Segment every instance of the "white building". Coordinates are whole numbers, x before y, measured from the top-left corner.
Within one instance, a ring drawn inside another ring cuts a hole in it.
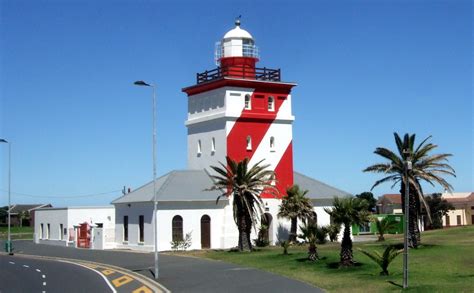
[[[90,235],[91,247],[96,249],[111,248],[115,247],[114,238],[115,240],[115,210],[113,206],[97,207],[86,207],[43,208],[35,211],[34,243],[58,245],[65,246],[77,246],[78,234],[80,225],[86,223],[92,228]]]

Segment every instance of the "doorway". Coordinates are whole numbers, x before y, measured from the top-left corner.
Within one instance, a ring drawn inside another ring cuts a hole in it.
[[[203,215],[201,218],[201,248],[203,249],[210,248],[211,246],[211,236],[210,238],[211,232],[211,220],[209,216],[207,215]]]

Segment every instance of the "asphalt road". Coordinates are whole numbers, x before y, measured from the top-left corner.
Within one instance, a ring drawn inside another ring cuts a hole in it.
[[[0,255],[0,292],[56,292],[60,293],[67,292],[113,292],[102,276],[95,272],[87,268],[74,264],[48,260],[41,260],[20,256]]]
[[[189,257],[160,254],[159,261],[160,272],[158,282],[173,292],[243,292],[247,293],[258,292],[323,292],[322,290],[305,283],[274,274],[255,269],[247,268],[222,262]],[[39,244],[35,244],[30,240],[18,240],[13,243],[15,253],[77,259],[113,265],[137,272],[152,279],[151,271],[154,266],[154,258],[152,253],[145,253],[109,250],[100,250],[80,249]]]

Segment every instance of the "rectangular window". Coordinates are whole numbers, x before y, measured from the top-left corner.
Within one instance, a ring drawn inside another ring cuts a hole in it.
[[[251,108],[251,96],[247,94],[246,96],[245,94],[245,108],[246,110],[250,110]]]
[[[447,214],[446,217],[446,226],[450,226],[450,218]]]
[[[459,215],[457,215],[457,224],[458,226],[462,225],[461,216]]]
[[[47,227],[47,239],[50,239],[50,225],[48,222]]]
[[[42,222],[40,225],[40,235],[41,239],[42,239],[46,238],[44,236],[44,226]]]
[[[144,217],[145,216],[141,215],[139,217],[139,242],[144,242]]]
[[[62,240],[63,240],[63,224],[60,224],[59,231],[59,239]]]
[[[123,241],[128,242],[128,216],[124,216],[123,219]]]
[[[213,136],[211,143],[211,152],[214,153],[216,149],[215,146],[215,139]]]

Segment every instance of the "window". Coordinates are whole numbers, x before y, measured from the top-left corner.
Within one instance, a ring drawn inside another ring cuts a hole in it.
[[[177,215],[173,217],[172,222],[172,241],[182,241],[183,239],[183,220],[181,216]]]
[[[123,219],[123,240],[124,242],[128,242],[128,216],[124,216]]]
[[[215,138],[213,137],[211,141],[211,152],[214,153],[216,149],[215,144]]]
[[[44,226],[42,222],[40,225],[40,231],[41,239],[42,239],[46,238],[44,236]]]
[[[268,98],[268,111],[273,111],[275,110],[274,105],[274,97],[270,96]]]
[[[47,239],[50,239],[50,225],[48,222],[47,227]]]
[[[246,140],[247,150],[252,150],[252,141],[250,136],[247,136]]]
[[[139,217],[139,242],[144,242],[144,217],[145,216],[141,215]]]
[[[459,225],[457,226],[462,225],[462,223],[461,216],[459,215],[457,215],[456,219],[457,217],[457,225]]]
[[[251,98],[249,94],[245,95],[245,105],[244,109],[250,110],[251,108]]]
[[[275,151],[275,139],[272,135],[272,137],[270,137],[270,151]]]
[[[447,214],[446,217],[446,226],[450,226],[450,218]]]
[[[201,140],[198,140],[197,147],[197,154],[200,155],[201,153]]]
[[[60,224],[59,231],[59,239],[62,240],[63,240],[63,224]]]

